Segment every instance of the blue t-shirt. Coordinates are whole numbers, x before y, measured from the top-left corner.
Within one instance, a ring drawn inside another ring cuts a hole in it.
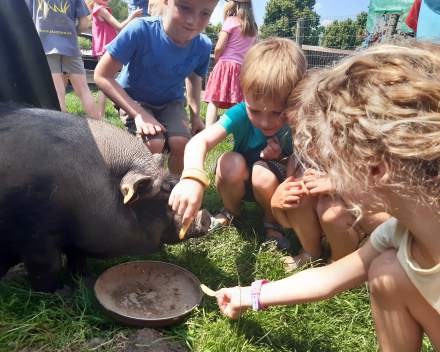
[[[154,106],[158,106],[166,104],[177,99],[184,98],[184,81],[193,72],[200,76],[205,76],[208,68],[212,44],[209,38],[201,34],[195,37],[187,47],[176,46],[168,37],[163,28],[160,16],[147,18],[139,18],[130,22],[124,29],[106,48],[109,53],[124,65],[117,81],[133,100],[147,103]]]
[[[54,0],[50,1],[34,0],[26,0],[26,2],[41,40],[44,50],[46,54],[59,54],[77,57],[81,55],[78,44],[75,20],[80,17],[91,14],[83,0]]]
[[[265,136],[261,131],[250,122],[246,109],[245,103],[240,103],[230,109],[219,119],[218,123],[225,128],[228,134],[233,134],[234,144],[233,151],[243,155],[249,165],[253,164],[257,161],[262,160],[260,156],[261,151],[267,147],[267,140],[273,136]],[[293,143],[290,128],[286,123],[286,126],[277,131],[275,135],[278,139],[282,149],[282,153],[286,156],[293,154]]]
[[[440,37],[440,2],[437,0],[423,0],[421,4],[418,20],[417,29],[417,37]],[[425,38],[425,40],[433,41],[437,42],[440,38]]]

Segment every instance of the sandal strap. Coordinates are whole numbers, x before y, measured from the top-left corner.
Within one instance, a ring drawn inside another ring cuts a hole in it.
[[[317,261],[320,258],[316,258],[313,256],[304,251],[304,250],[302,247],[299,251],[299,253],[304,255],[308,258],[309,258],[311,262]]]
[[[275,241],[276,245],[278,249],[283,249],[287,250],[290,249],[291,245],[290,240],[286,238],[282,238],[273,236],[266,236],[266,241]]]
[[[218,211],[231,221],[234,219],[232,218],[236,218],[236,216],[230,212],[225,209],[227,208],[223,208]]]
[[[284,235],[286,233],[286,229],[280,224],[279,223],[263,222],[263,228],[266,229],[272,229],[276,230],[280,232]]]

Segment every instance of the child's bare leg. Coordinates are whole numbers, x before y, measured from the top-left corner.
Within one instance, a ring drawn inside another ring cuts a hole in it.
[[[62,73],[52,73],[52,76],[58,98],[61,109],[61,111],[66,112],[67,110],[65,100],[65,88],[64,81],[62,75]]]
[[[189,140],[187,137],[179,136],[172,136],[174,137],[169,137],[168,142],[170,149],[170,157],[168,163],[169,171],[173,174],[181,175],[184,167],[184,154],[185,148]]]
[[[82,74],[68,73],[70,81],[71,81],[73,88],[75,92],[78,96],[82,104],[84,110],[87,115],[88,116],[99,120],[99,114],[96,102],[87,84],[86,75]]]
[[[158,154],[162,152],[165,143],[163,138],[157,138],[153,139],[150,139],[143,143],[149,149],[152,154]]]
[[[243,156],[235,152],[227,152],[219,158],[217,163],[216,176],[216,185],[224,205],[227,210],[236,216],[240,215],[241,211],[241,200],[244,196],[246,191],[245,182],[249,180],[250,175],[250,171]],[[219,214],[215,216],[222,224],[227,224],[229,220],[222,214]]]
[[[264,210],[265,214],[263,221],[274,223],[277,223],[277,221],[271,210],[271,199],[276,190],[279,185],[279,183],[275,175],[269,170],[259,165],[254,165],[252,172],[252,183],[254,196],[256,201],[261,205]],[[274,229],[266,229],[266,235],[271,236],[283,238],[283,234]]]
[[[105,115],[105,110],[107,99],[106,95],[101,91],[100,90],[98,97],[98,108],[100,119],[102,119]]]
[[[321,257],[322,247],[322,230],[316,210],[318,201],[318,197],[307,195],[302,195],[300,202],[300,207],[285,211],[288,218],[291,228],[293,228],[301,243],[303,250],[308,254],[316,258]],[[305,264],[304,262],[299,265]]]
[[[397,259],[397,251],[393,249],[386,251],[373,261],[369,270],[372,312],[381,351],[420,351],[422,345],[423,331],[425,331],[435,349],[440,351],[440,315],[422,296],[410,280]]]
[[[340,198],[333,199],[328,195],[320,195],[317,207],[317,213],[324,233],[327,237],[332,251],[332,260],[338,260],[355,251],[360,241],[367,235],[371,235],[375,228],[390,218],[390,214],[382,213],[364,216],[360,222],[353,227],[356,220],[352,213],[348,209],[345,201]]]
[[[347,208],[346,204],[341,198],[332,199],[331,195],[320,195],[317,206],[317,214],[321,224],[323,231],[327,237],[332,251],[332,259],[336,261],[355,251],[359,242],[362,237],[362,230],[359,226],[353,227],[355,220],[355,218]]]
[[[64,90],[65,89],[67,88],[68,80],[68,75],[66,74],[62,74],[62,78],[64,86]]]
[[[217,121],[218,112],[219,102],[210,102],[207,108],[206,119],[205,123],[206,127],[207,128],[212,125],[216,123]]]

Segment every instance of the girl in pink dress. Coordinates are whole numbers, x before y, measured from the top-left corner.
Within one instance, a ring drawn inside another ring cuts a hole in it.
[[[106,52],[105,45],[109,44],[117,35],[117,31],[121,31],[130,21],[137,17],[141,16],[143,10],[139,9],[135,11],[124,21],[120,23],[113,17],[111,9],[105,6],[108,4],[109,0],[86,0],[86,3],[92,15],[92,55],[100,60],[102,56]],[[105,107],[107,98],[101,90],[98,97],[98,104],[99,116],[102,120],[105,114]]]
[[[208,107],[206,117],[206,127],[213,125],[217,120],[218,109],[228,109],[237,104],[244,101],[244,97],[239,78],[244,57],[246,53],[254,43],[258,33],[258,27],[255,21],[251,0],[234,0],[226,3],[224,10],[224,22],[215,50],[215,58],[216,64],[211,74],[205,93],[204,102],[208,103]]]

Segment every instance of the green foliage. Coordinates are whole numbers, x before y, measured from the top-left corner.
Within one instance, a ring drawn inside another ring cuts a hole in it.
[[[317,0],[270,0],[267,4],[266,9],[266,13],[264,17],[264,25],[270,25],[275,23],[284,17],[291,20],[293,19],[302,18],[315,17],[316,13],[312,10]]]
[[[125,1],[121,0],[110,0],[107,6],[108,7],[112,10],[112,15],[120,22],[121,22],[127,19],[128,15],[128,5]]]
[[[80,48],[92,48],[92,43],[89,39],[78,36],[78,43]]]
[[[354,21],[350,18],[344,21],[333,21],[324,31],[320,45],[326,47],[341,49],[347,49],[352,50],[361,45],[363,41],[363,34],[367,19],[368,13],[364,12],[361,12]]]
[[[203,33],[204,33],[208,35],[218,35],[220,32],[222,28],[222,23],[217,23],[219,24],[214,25],[210,22],[209,22],[206,28]]]
[[[295,38],[297,29],[297,19],[303,18],[304,19],[302,38],[303,36],[303,44],[308,45],[318,45],[320,33],[322,33],[322,28],[319,27],[320,18],[313,9],[316,1],[314,0],[307,0],[303,1],[297,0],[270,0],[266,7],[266,13],[264,17],[264,23],[260,30],[260,38],[266,38],[274,36],[289,38]]]

